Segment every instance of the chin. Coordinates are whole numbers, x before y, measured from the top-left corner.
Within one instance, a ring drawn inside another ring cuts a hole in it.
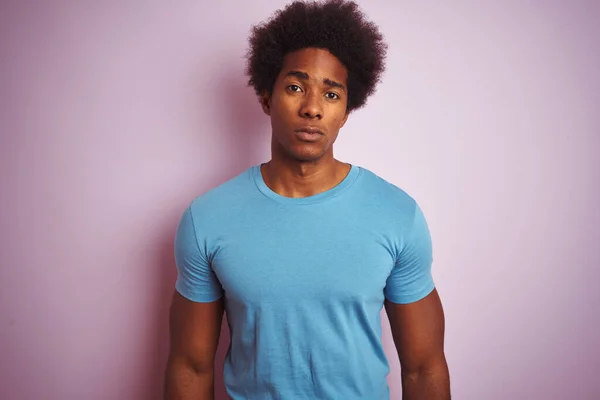
[[[325,156],[329,147],[326,143],[306,143],[298,142],[280,141],[278,140],[273,150],[275,151],[284,157],[299,162],[316,162]]]
[[[317,161],[323,157],[324,156],[324,152],[320,151],[293,151],[288,153],[294,160],[301,162],[313,162]]]

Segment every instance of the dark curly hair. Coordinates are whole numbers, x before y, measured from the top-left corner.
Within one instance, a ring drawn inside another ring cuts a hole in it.
[[[269,20],[253,27],[249,42],[249,49],[247,55],[246,74],[249,78],[248,85],[253,87],[257,95],[261,96],[264,92],[271,94],[276,79],[282,67],[284,56],[293,51],[309,47],[326,49],[340,60],[348,70],[348,99],[347,108],[349,112],[365,105],[367,97],[375,92],[375,87],[384,71],[387,46],[377,26],[366,19],[355,2],[342,0],[331,0],[323,2],[309,2],[295,1],[273,15]]]

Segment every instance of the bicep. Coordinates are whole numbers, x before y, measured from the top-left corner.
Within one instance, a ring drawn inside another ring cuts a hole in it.
[[[197,302],[211,302],[220,298],[223,294],[223,289],[219,281],[208,260],[207,250],[205,245],[200,246],[200,242],[205,242],[205,235],[198,234],[190,206],[183,214],[177,228],[174,243],[174,254],[177,271],[176,290],[185,297],[190,300]]]
[[[169,326],[170,330],[170,358],[191,364],[198,371],[205,370],[212,370],[219,339],[223,314],[223,298],[210,302],[194,302],[184,297],[175,290],[171,305]]]
[[[385,307],[390,323],[392,334],[403,370],[410,371],[419,370],[437,362],[440,357],[444,358],[444,340],[445,320],[442,305],[436,289],[422,299],[409,304],[399,304],[386,300]]]
[[[191,365],[197,370],[212,370],[214,357],[218,343],[223,313],[223,290],[209,262],[204,235],[199,235],[192,213],[192,208],[188,207],[181,217],[175,236],[174,251],[177,274],[176,289],[171,303],[170,318],[171,350],[170,355],[171,362],[183,362]]]
[[[435,286],[433,280],[431,271],[432,261],[432,245],[431,238],[428,226],[424,216],[419,206],[415,204],[414,214],[411,229],[401,241],[403,244],[400,250],[394,266],[387,280],[384,293],[387,300],[397,303],[409,304],[422,299],[432,292]]]

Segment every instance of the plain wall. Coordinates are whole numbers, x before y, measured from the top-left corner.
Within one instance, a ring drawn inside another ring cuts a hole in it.
[[[286,2],[266,0],[217,2],[184,1],[4,2],[0,4],[0,166],[1,170],[0,243],[0,398],[6,400],[52,399],[123,400],[159,399],[168,345],[167,314],[175,278],[172,239],[180,215],[193,198],[269,157],[270,127],[243,75],[246,41],[251,25],[262,21]],[[388,67],[378,91],[365,108],[351,115],[335,146],[337,158],[366,167],[410,193],[424,208],[434,240],[434,276],[447,313],[446,348],[455,400],[600,399],[600,41],[600,2],[592,1],[361,1],[365,13],[379,25],[389,44]],[[383,339],[392,369],[389,379],[393,400],[401,399],[400,369],[387,322]],[[218,357],[224,357],[228,331],[224,330]]]

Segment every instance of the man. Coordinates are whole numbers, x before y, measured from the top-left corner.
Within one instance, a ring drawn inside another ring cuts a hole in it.
[[[386,47],[376,25],[367,21],[354,3],[338,0],[324,3],[292,3],[267,22],[253,28],[246,72],[272,125],[272,160],[251,168],[240,175],[195,199],[183,214],[175,237],[175,256],[178,274],[171,312],[171,349],[166,374],[165,399],[213,399],[214,361],[224,309],[230,326],[231,342],[223,370],[228,396],[234,400],[316,400],[390,399],[386,379],[389,369],[381,342],[380,310],[385,305],[402,368],[403,399],[450,399],[448,371],[443,349],[444,315],[431,275],[431,240],[422,210],[409,195],[366,169],[334,159],[332,144],[352,111],[364,105],[383,72]]]

